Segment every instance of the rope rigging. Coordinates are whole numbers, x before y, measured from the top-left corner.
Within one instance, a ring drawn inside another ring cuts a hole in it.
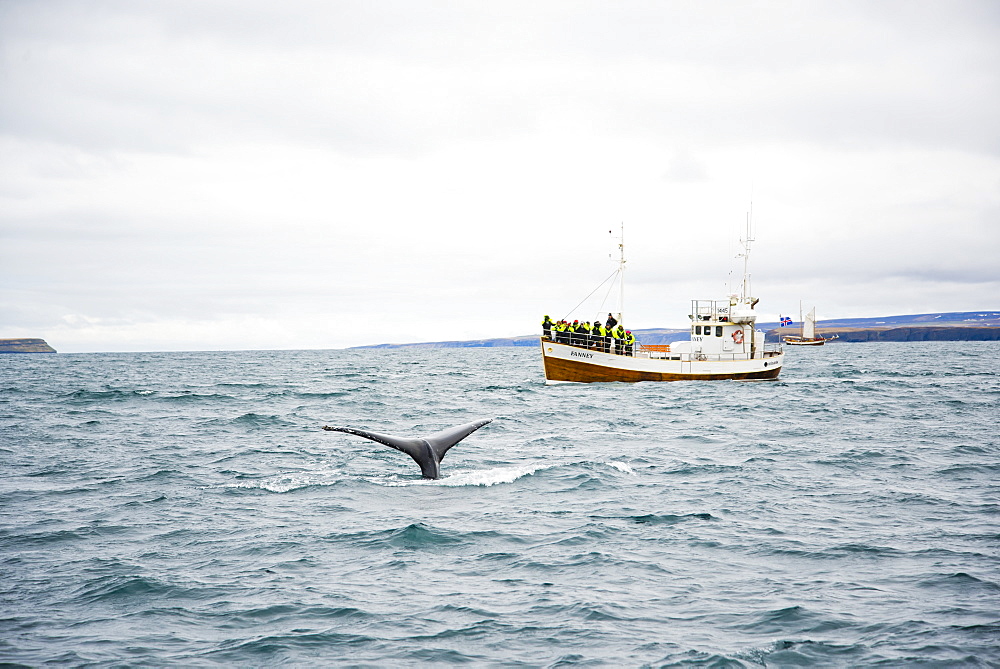
[[[564,320],[568,320],[569,316],[574,312],[605,284],[610,280],[612,280],[611,286],[609,287],[608,294],[610,294],[610,291],[614,286],[613,278],[620,272],[620,269],[616,269],[611,275],[604,280],[574,307],[561,319]],[[601,309],[603,309],[604,302],[602,300]],[[605,297],[605,302],[607,299],[607,294]]]

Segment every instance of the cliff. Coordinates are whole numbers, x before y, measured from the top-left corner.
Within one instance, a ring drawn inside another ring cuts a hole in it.
[[[1000,327],[976,326],[952,326],[948,327],[934,326],[891,327],[873,328],[822,327],[817,326],[818,335],[829,337],[836,334],[839,338],[830,343],[845,342],[890,341],[895,342],[928,341],[1000,341]],[[794,335],[799,333],[795,328],[786,329],[777,328],[767,331],[768,340],[776,341],[785,335]]]
[[[7,353],[56,353],[56,350],[47,344],[43,339],[31,338],[20,338],[18,339],[0,339],[0,354]]]

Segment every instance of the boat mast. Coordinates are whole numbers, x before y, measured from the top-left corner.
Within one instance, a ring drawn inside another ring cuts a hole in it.
[[[750,210],[747,214],[746,231],[746,237],[739,239],[744,251],[736,257],[743,257],[743,278],[741,288],[740,301],[748,301],[751,297],[751,290],[749,268],[749,259],[751,248],[751,244],[754,240],[752,236],[752,202],[751,200]]]
[[[622,220],[620,225],[619,250],[619,267],[620,291],[620,300],[619,304],[620,310],[618,317],[619,323],[623,323],[624,301],[625,288],[624,279],[625,260],[624,251],[624,225]]]
[[[626,262],[624,252],[624,223],[622,222],[620,226],[620,234],[617,246],[619,251],[618,268],[615,273],[618,275],[619,287],[619,311],[617,317],[619,323],[623,323],[624,301],[625,288],[624,281],[624,271]],[[609,230],[609,234],[613,235],[613,232]],[[608,258],[614,258],[610,254]]]

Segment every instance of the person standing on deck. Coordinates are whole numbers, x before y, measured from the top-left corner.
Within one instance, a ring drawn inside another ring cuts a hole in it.
[[[599,350],[606,353],[608,349],[607,342],[607,330],[599,321],[595,321],[594,332],[594,339]]]
[[[544,315],[542,323],[543,333],[543,337],[547,339],[551,339],[552,333],[553,322],[551,320],[549,315]]]
[[[626,331],[624,343],[625,343],[625,355],[629,356],[633,356],[633,350],[634,344],[636,340],[631,331]]]
[[[605,325],[607,330],[611,331],[616,326],[618,322],[610,312]]]

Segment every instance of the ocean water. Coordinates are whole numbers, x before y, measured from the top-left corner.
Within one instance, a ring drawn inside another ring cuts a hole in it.
[[[996,342],[838,344],[790,351],[777,382],[698,382],[545,386],[535,349],[356,350],[0,356],[0,663],[31,666],[465,666],[504,667],[623,666],[1000,666],[1000,343]],[[373,442],[320,429],[325,424],[417,435],[483,417],[496,419],[448,452],[440,481],[423,480],[409,457]]]

